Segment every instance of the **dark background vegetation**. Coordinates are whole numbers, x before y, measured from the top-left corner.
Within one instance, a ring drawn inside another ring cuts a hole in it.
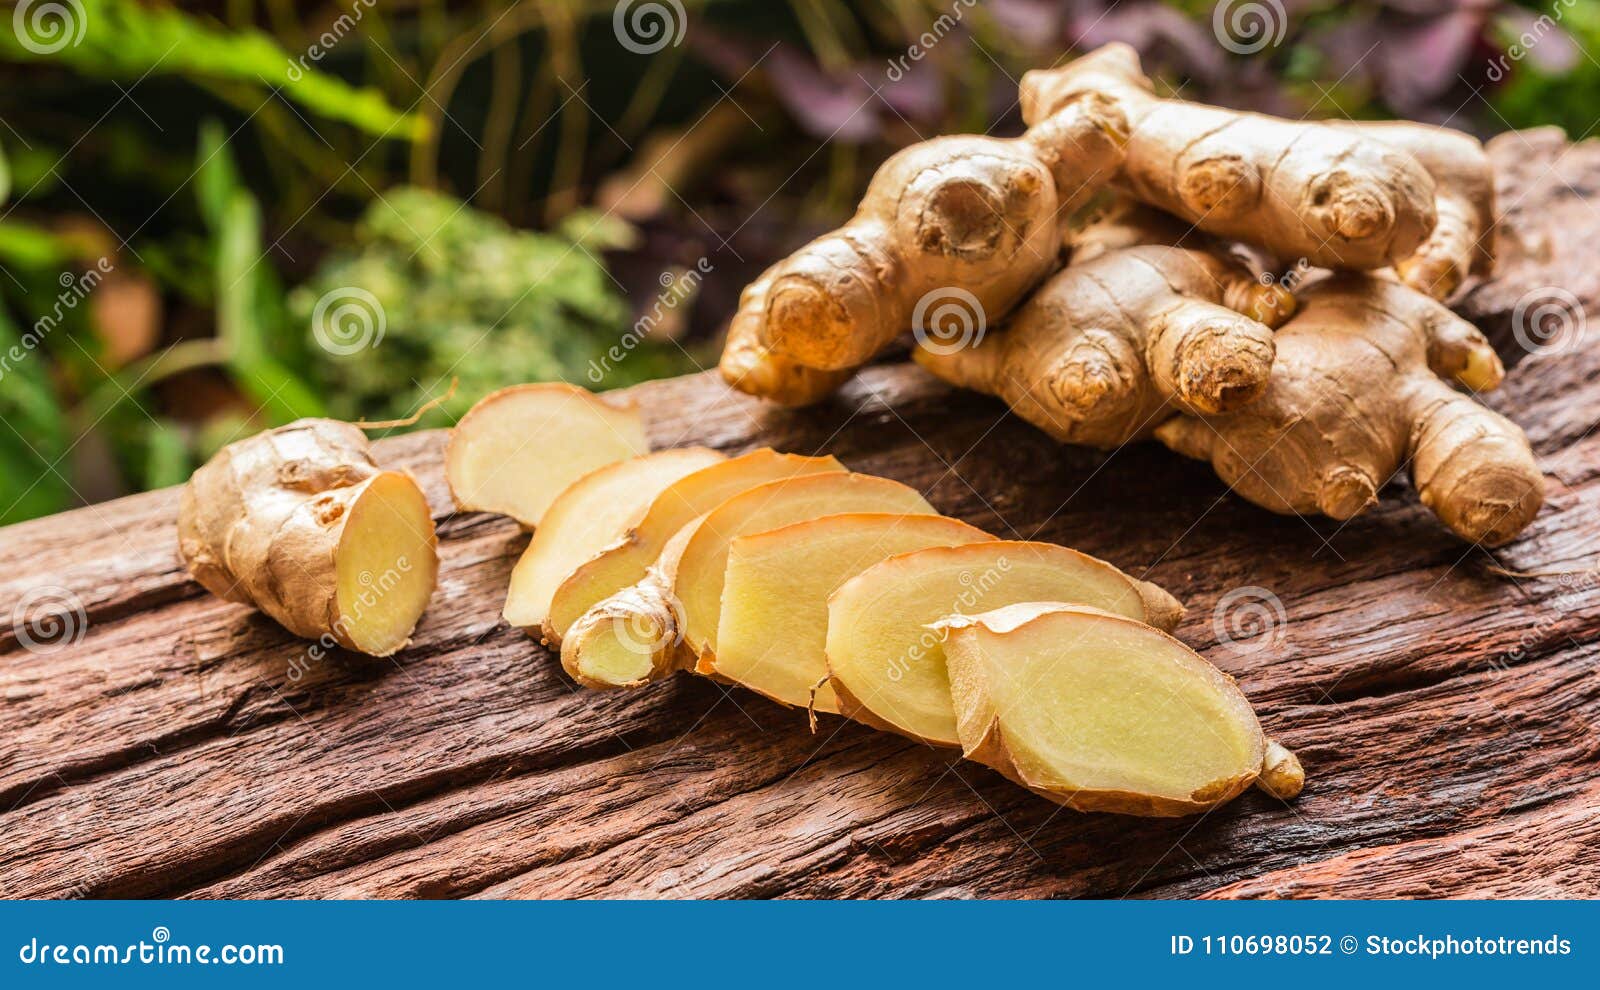
[[[1600,3],[1480,0],[1278,1],[1282,38],[1249,56],[1226,50],[1213,35],[1213,0],[945,0],[681,0],[680,41],[643,54],[619,43],[615,2],[398,0],[33,0],[0,7],[0,523],[183,480],[198,461],[245,432],[304,415],[400,417],[459,378],[457,395],[425,421],[440,426],[495,386],[549,377],[607,386],[712,366],[722,325],[746,281],[768,263],[845,216],[875,165],[898,146],[945,131],[1016,133],[1015,80],[1022,71],[1114,39],[1135,44],[1150,71],[1191,98],[1296,116],[1413,117],[1483,134],[1544,123],[1588,136],[1600,101]],[[68,45],[22,44],[21,29],[46,31],[50,5],[76,18]],[[613,361],[604,352],[638,334],[648,339]]]

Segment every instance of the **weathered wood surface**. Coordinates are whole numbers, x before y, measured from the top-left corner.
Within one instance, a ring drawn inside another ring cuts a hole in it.
[[[1003,535],[1068,542],[1166,585],[1191,606],[1179,635],[1238,678],[1271,732],[1301,753],[1310,783],[1292,806],[1255,793],[1198,820],[1146,821],[1065,812],[949,755],[831,718],[812,736],[801,714],[690,676],[625,695],[578,691],[537,644],[497,619],[508,571],[527,539],[501,518],[448,513],[434,432],[383,442],[382,458],[421,477],[441,516],[441,586],[411,648],[390,662],[343,655],[306,666],[305,646],[254,614],[210,597],[185,578],[174,551],[175,491],[151,493],[0,531],[0,603],[51,593],[81,605],[84,639],[54,653],[30,650],[1,622],[0,892],[7,896],[1129,896],[1600,896],[1600,580],[1586,574],[1508,579],[1489,570],[1585,571],[1600,559],[1600,325],[1565,352],[1524,356],[1512,332],[1514,310],[1554,286],[1600,314],[1600,147],[1534,131],[1497,140],[1509,226],[1502,274],[1461,301],[1517,366],[1493,403],[1527,427],[1551,484],[1548,506],[1519,542],[1493,553],[1454,542],[1397,483],[1377,510],[1347,525],[1272,516],[1226,494],[1207,469],[1148,444],[1109,455],[1057,447],[985,398],[952,393],[906,365],[875,368],[832,404],[797,415],[760,408],[703,375],[641,387],[658,443],[834,452],[852,466],[919,485],[942,510]],[[1220,643],[1216,608],[1243,587],[1269,590],[1283,607],[1270,635]]]

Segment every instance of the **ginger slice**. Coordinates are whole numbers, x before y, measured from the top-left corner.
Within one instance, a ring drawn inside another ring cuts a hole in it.
[[[592,687],[631,687],[659,679],[699,662],[709,663],[714,647],[729,544],[737,537],[840,512],[885,512],[897,514],[934,514],[934,510],[916,490],[889,479],[860,474],[832,473],[796,477],[757,486],[728,500],[677,533],[641,580],[620,590],[594,606],[575,622],[562,642],[562,665],[576,681]]]
[[[649,452],[642,417],[635,403],[604,399],[576,386],[560,383],[539,383],[514,386],[491,393],[474,405],[452,430],[445,454],[446,477],[458,510],[486,511],[509,516],[528,528],[536,527],[553,500],[574,481],[599,467]]]
[[[702,657],[700,669],[744,686],[778,702],[837,714],[840,705],[828,680],[826,649],[829,599],[843,583],[886,558],[931,547],[951,547],[993,540],[990,535],[963,522],[942,516],[850,513],[823,517],[734,540],[729,548],[714,658]]]
[[[934,745],[960,746],[941,636],[927,627],[946,615],[986,611],[1021,602],[1058,601],[1093,606],[1170,631],[1182,617],[1184,609],[1172,596],[1153,584],[1137,580],[1104,561],[1064,547],[1038,542],[997,541],[921,550],[885,559],[845,582],[830,599],[826,627],[827,663],[842,715]]]
[[[436,535],[427,499],[408,473],[378,469],[365,434],[354,425],[327,419],[304,419],[230,444],[194,473],[181,496],[178,524],[180,553],[189,572],[206,589],[226,600],[254,606],[299,636],[377,656],[391,655],[406,644],[434,589],[437,572]]]
[[[557,588],[576,569],[624,536],[641,519],[653,499],[664,489],[689,473],[726,460],[721,453],[702,447],[665,450],[603,466],[581,477],[558,495],[545,512],[541,524],[512,572],[503,615],[508,623],[532,631],[542,627]]]
[[[779,453],[764,447],[686,475],[663,490],[651,502],[643,517],[617,542],[576,569],[556,588],[543,629],[545,642],[559,646],[574,623],[598,603],[641,580],[672,537],[687,524],[738,493],[775,480],[824,473],[845,473],[845,467],[832,456],[814,457]]]
[[[1238,795],[1267,772],[1262,788],[1283,798],[1297,794],[1304,775],[1290,753],[1268,742],[1248,701],[1231,679],[1173,637],[1133,619],[1086,607],[1051,602],[1016,604],[974,616],[950,616],[934,625],[948,637],[944,643],[963,754],[1053,801],[1081,811],[1105,811],[1152,816],[1180,816],[1208,810]]]

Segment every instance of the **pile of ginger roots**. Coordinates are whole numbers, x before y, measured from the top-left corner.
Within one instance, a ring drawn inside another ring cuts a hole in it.
[[[745,290],[729,330],[720,373],[736,389],[792,407],[821,401],[907,329],[915,331],[914,360],[941,380],[999,397],[1019,416],[1063,442],[1109,449],[1151,437],[1185,456],[1208,461],[1235,493],[1271,511],[1347,519],[1375,504],[1380,489],[1407,464],[1422,502],[1461,539],[1490,546],[1510,541],[1530,522],[1543,502],[1543,479],[1522,430],[1472,397],[1500,385],[1504,367],[1480,331],[1442,304],[1465,280],[1490,273],[1494,258],[1494,186],[1491,165],[1479,141],[1458,132],[1411,122],[1291,121],[1160,97],[1130,47],[1113,43],[1057,68],[1031,71],[1021,80],[1021,137],[944,136],[900,150],[876,172],[853,219],[772,266]]]

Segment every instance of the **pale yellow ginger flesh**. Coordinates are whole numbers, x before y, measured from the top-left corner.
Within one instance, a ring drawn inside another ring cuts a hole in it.
[[[1543,501],[1544,481],[1525,435],[1517,426],[1445,381],[1479,392],[1497,387],[1503,374],[1499,359],[1480,331],[1431,298],[1386,277],[1348,274],[1325,279],[1301,292],[1302,311],[1277,333],[1277,359],[1267,391],[1256,404],[1221,416],[1176,416],[1159,427],[1156,436],[1174,451],[1211,462],[1217,473],[1237,494],[1272,511],[1349,518],[1375,504],[1381,487],[1408,463],[1421,501],[1462,540],[1496,546],[1513,539],[1534,517]]]
[[[996,541],[946,548],[933,548],[890,557],[849,579],[831,597],[826,618],[826,652],[832,687],[845,716],[934,745],[960,746],[941,635],[928,627],[946,615],[979,613],[1022,602],[1055,601],[1090,605],[1171,631],[1183,615],[1183,607],[1160,587],[1131,577],[1104,561],[1064,547],[1038,542]]]
[[[599,467],[646,453],[649,449],[642,416],[634,403],[600,397],[575,386],[559,383],[541,383],[514,386],[494,392],[476,403],[452,430],[445,454],[446,476],[458,510],[483,511],[509,516],[528,528],[536,527],[552,502],[570,484]]]
[[[915,144],[890,157],[873,177],[853,219],[771,267],[744,296],[730,329],[730,353],[721,370],[733,387],[790,404],[814,401],[907,329],[942,334],[933,314],[958,297],[980,310],[976,318],[996,320],[1056,266],[1063,227],[1072,213],[1109,179],[1119,165],[1128,133],[1122,112],[1092,92],[1062,102],[1020,137],[944,136]],[[796,366],[836,373],[837,379],[794,371]]]
[[[1116,186],[1130,195],[1219,236],[1259,244],[1286,260],[1304,259],[1316,266],[1374,269],[1409,259],[1436,227],[1435,182],[1423,165],[1401,148],[1353,129],[1315,122],[1293,121],[1157,97],[1132,47],[1111,43],[1059,68],[1031,71],[1022,76],[1020,97],[1024,120],[1031,124],[1046,119],[1090,93],[1112,103],[1128,118],[1131,134]]]
[[[1262,284],[1246,268],[1207,251],[1155,245],[1106,250],[1086,262],[1070,265],[1046,281],[1012,316],[972,346],[957,349],[920,347],[913,354],[918,364],[949,383],[999,396],[1020,416],[1060,441],[1110,448],[1147,437],[1174,410],[1198,413],[1224,411],[1247,405],[1262,394],[1271,373],[1275,348],[1272,331],[1294,312],[1295,298],[1280,286]]]
[[[970,617],[952,615],[935,626],[947,635],[945,647],[963,754],[1047,798],[1080,811],[1103,811],[1152,816],[1180,816],[1208,810],[1236,796],[1260,778],[1270,756],[1272,764],[1263,789],[1283,797],[1299,791],[1298,763],[1280,747],[1270,747],[1252,709],[1234,681],[1170,635],[1129,618],[1082,606],[1026,602]]]
[[[845,467],[831,456],[815,457],[779,453],[764,447],[686,475],[660,492],[651,502],[643,517],[615,543],[574,570],[555,590],[543,629],[545,641],[558,646],[572,625],[589,610],[612,595],[639,582],[673,536],[687,524],[733,496],[761,484],[785,478],[824,473],[845,473]]]
[[[992,540],[991,535],[959,521],[940,516],[850,513],[823,517],[734,540],[728,554],[714,659],[701,661],[703,670],[753,690],[777,702],[837,714],[840,705],[829,682],[826,649],[830,598],[847,580],[889,557],[932,547],[952,547]]]
[[[380,470],[372,458],[366,435],[350,423],[308,418],[229,444],[196,471],[182,492],[178,523],[180,553],[190,574],[208,590],[224,599],[257,607],[294,634],[376,656],[392,655],[406,644],[436,585],[436,539],[431,513],[423,493],[408,473]]]
[[[552,596],[563,581],[585,563],[619,540],[638,523],[655,497],[665,488],[690,473],[726,460],[721,454],[706,447],[665,450],[603,466],[572,483],[549,506],[535,534],[513,570],[503,614],[509,624],[530,630],[539,630],[547,617]]]
[[[934,510],[916,490],[892,480],[861,474],[825,473],[770,482],[738,494],[679,531],[642,579],[596,604],[571,626],[562,643],[562,664],[574,678],[592,687],[627,687],[664,677],[700,662],[708,664],[715,649],[723,579],[729,546],[735,538],[839,512],[872,512],[934,514]],[[598,644],[608,655],[616,653],[613,643],[620,640],[645,655],[646,674],[611,684],[585,656]]]

